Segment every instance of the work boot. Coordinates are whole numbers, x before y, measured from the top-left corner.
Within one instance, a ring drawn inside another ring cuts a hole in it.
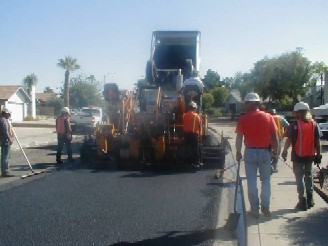
[[[263,216],[270,217],[271,217],[271,213],[268,207],[261,206],[261,212],[265,215]]]
[[[258,212],[254,211],[250,210],[252,211],[248,211],[247,214],[251,217],[255,219],[259,219],[259,212],[257,211]]]
[[[305,197],[301,197],[300,199],[299,197],[299,202],[297,204],[295,208],[299,210],[307,211],[306,210],[308,209],[307,202],[307,201]]]
[[[61,159],[61,155],[57,154],[56,155],[56,163],[58,164],[62,164],[63,162]]]
[[[2,175],[2,177],[13,177],[16,176],[7,172],[3,172]]]
[[[310,192],[308,193],[307,194],[307,205],[308,209],[312,208],[315,204],[313,198],[313,194],[314,193]]]

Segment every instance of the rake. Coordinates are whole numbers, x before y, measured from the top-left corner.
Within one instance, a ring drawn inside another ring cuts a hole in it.
[[[31,173],[24,175],[21,176],[22,179],[28,177],[29,177],[40,174],[45,172],[45,170],[38,171],[34,171],[30,162],[27,157],[25,152],[21,145],[21,144],[13,127],[11,127],[12,129],[12,131],[17,142],[27,162],[30,169]]]

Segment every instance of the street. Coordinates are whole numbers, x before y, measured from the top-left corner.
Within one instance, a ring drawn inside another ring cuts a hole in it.
[[[227,181],[213,178],[218,166],[213,165],[200,170],[187,167],[159,170],[152,168],[138,168],[120,169],[109,165],[96,169],[81,164],[78,159],[72,164],[66,163],[61,166],[55,165],[55,152],[56,146],[55,135],[51,128],[26,132],[23,128],[16,128],[16,133],[23,146],[30,146],[23,149],[36,170],[47,169],[45,173],[24,179],[18,179],[13,182],[9,179],[1,179],[0,198],[1,202],[0,211],[0,240],[3,245],[126,245],[130,244],[143,245],[212,245],[219,240],[236,244],[236,238],[223,228],[229,214],[233,195],[233,178]],[[29,171],[24,157],[19,149],[15,149],[12,154],[11,163],[15,173],[23,174]],[[83,136],[76,136],[73,145],[74,156],[79,157],[79,147],[82,141]],[[231,165],[232,160],[228,157],[226,166]],[[34,135],[33,139],[30,134]]]

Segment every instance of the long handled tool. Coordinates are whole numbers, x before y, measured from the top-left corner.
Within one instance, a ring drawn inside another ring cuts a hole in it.
[[[229,214],[229,216],[227,222],[225,226],[226,228],[232,231],[236,229],[238,225],[240,216],[240,213],[237,212],[237,196],[239,183],[240,177],[239,173],[240,171],[240,160],[238,160],[237,163],[236,183],[235,186],[234,203],[234,212]]]
[[[33,170],[32,166],[27,157],[24,150],[23,149],[19,140],[13,127],[11,127],[12,129],[12,131],[17,142],[27,162],[31,172],[30,174],[22,175],[21,177],[22,179],[28,177],[35,175],[37,175],[41,173],[45,172],[45,170],[37,171],[37,172]]]
[[[325,175],[323,170],[319,165],[319,163],[315,163],[319,169],[319,174],[318,178],[321,190],[323,187],[323,186],[325,179]]]
[[[222,173],[231,168],[237,165],[236,164],[236,163],[233,164],[223,169],[218,169],[214,176],[214,179],[218,179]]]

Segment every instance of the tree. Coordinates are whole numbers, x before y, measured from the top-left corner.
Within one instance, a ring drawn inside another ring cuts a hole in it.
[[[278,69],[277,74],[278,86],[285,92],[277,96],[279,100],[281,96],[287,95],[292,98],[293,106],[298,100],[298,96],[304,96],[307,87],[310,83],[310,78],[312,77],[311,62],[307,58],[302,55],[301,50],[297,49],[298,50],[292,52],[286,53],[280,56],[277,60],[278,66],[277,64]]]
[[[69,107],[69,86],[70,72],[72,72],[78,69],[80,69],[80,65],[77,64],[77,60],[69,56],[66,56],[65,59],[59,59],[57,65],[59,67],[63,69],[65,69],[65,73],[64,92],[64,105],[67,107]]]
[[[217,86],[222,86],[223,82],[220,81],[220,75],[215,71],[211,71],[213,70],[209,69],[204,77],[203,82],[206,88],[212,89]]]
[[[42,92],[47,93],[53,93],[54,95],[54,90],[53,89],[49,87],[45,87],[44,91]]]
[[[210,91],[214,98],[214,106],[218,107],[223,106],[229,94],[229,90],[227,88],[223,87],[216,87]]]
[[[82,74],[79,75],[71,79],[70,88],[69,87],[71,103],[71,107],[75,108],[79,108],[84,107],[89,105],[93,105],[100,106],[100,107],[105,106],[106,103],[102,97],[102,83],[98,81],[96,81],[95,77],[93,75],[89,76],[88,77]]]
[[[55,115],[59,115],[60,111],[64,106],[63,98],[59,98],[55,96],[54,96],[50,98],[49,101],[46,102],[46,106],[50,107],[54,107],[54,111]]]
[[[33,73],[31,74],[26,76],[23,80],[23,84],[26,86],[27,90],[28,93],[31,99],[31,115],[34,119],[36,116],[36,106],[35,89],[35,85],[36,85],[38,81],[37,76]]]
[[[211,107],[214,102],[214,98],[212,94],[210,93],[204,93],[202,97],[202,104],[203,108],[205,111]]]
[[[254,67],[250,73],[243,74],[240,78],[240,82],[237,87],[241,92],[243,97],[245,92],[249,92],[253,91],[259,93],[262,98],[269,99],[269,103],[274,102],[278,102],[281,104],[288,102],[287,98],[291,98],[294,104],[297,102],[298,96],[304,96],[306,89],[310,82],[312,76],[311,65],[310,61],[301,54],[301,49],[296,49],[296,51],[285,53],[277,57],[271,58],[266,57],[263,59],[255,63]]]

